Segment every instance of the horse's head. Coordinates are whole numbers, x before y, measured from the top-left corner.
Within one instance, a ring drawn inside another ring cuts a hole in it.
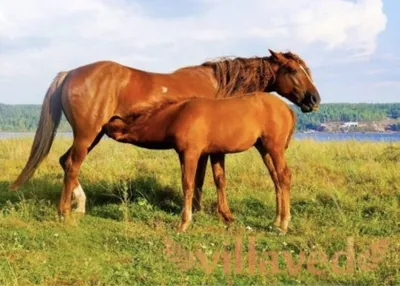
[[[319,110],[320,98],[318,91],[313,82],[310,71],[302,59],[298,56],[290,52],[284,53],[280,53],[269,50],[271,54],[271,63],[275,72],[275,80],[273,84],[273,90],[300,107],[303,113]]]

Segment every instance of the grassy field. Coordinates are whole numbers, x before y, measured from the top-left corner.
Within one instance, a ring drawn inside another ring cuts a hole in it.
[[[63,174],[57,160],[70,145],[70,138],[56,140],[48,157],[31,180],[17,192],[8,191],[8,186],[21,170],[29,154],[31,139],[0,139],[0,285],[19,285],[42,284],[46,285],[161,284],[329,284],[400,285],[400,144],[380,143],[293,141],[286,155],[293,174],[292,191],[292,220],[287,236],[281,236],[269,227],[275,211],[275,197],[272,182],[257,153],[253,151],[227,156],[228,196],[235,221],[229,228],[215,216],[216,195],[209,166],[207,172],[202,211],[194,215],[193,222],[186,233],[177,235],[175,228],[179,222],[182,199],[178,159],[173,151],[150,151],[105,140],[89,155],[82,169],[80,180],[88,198],[88,209],[85,217],[72,217],[66,224],[58,221],[56,208],[60,195]],[[340,273],[331,266],[335,252],[353,250],[357,259],[354,266],[341,255],[340,266],[348,273]],[[304,253],[307,259],[297,273],[291,272],[284,257],[289,253],[296,261],[301,260]],[[363,266],[363,256],[372,266],[367,269]],[[255,266],[249,261],[255,252]],[[255,249],[249,245],[248,241],[255,241]],[[268,267],[269,257],[275,267]]]

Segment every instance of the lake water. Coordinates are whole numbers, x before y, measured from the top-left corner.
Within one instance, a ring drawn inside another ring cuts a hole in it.
[[[351,140],[356,141],[362,141],[385,142],[400,142],[400,132],[392,133],[367,133],[359,132],[339,133],[319,132],[317,133],[295,133],[294,138],[301,140],[302,139],[313,139],[317,141],[347,141]]]
[[[359,132],[339,133],[317,132],[315,133],[295,133],[294,138],[299,140],[306,139],[312,139],[318,141],[347,141],[351,140],[358,141],[389,142],[400,142],[400,132],[392,133],[365,133]],[[0,132],[0,139],[15,138],[33,138],[35,133],[27,132],[17,132],[13,133],[9,132]],[[56,137],[71,137],[73,133],[58,133]]]

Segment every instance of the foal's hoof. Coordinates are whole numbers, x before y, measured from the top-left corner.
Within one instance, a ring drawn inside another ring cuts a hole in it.
[[[69,216],[69,213],[65,212],[63,212],[59,211],[58,213],[58,217],[60,222],[65,222]]]
[[[287,231],[287,229],[285,230],[282,229],[279,224],[277,226],[274,222],[272,223],[268,226],[268,230],[272,232],[275,232],[276,234],[281,236],[282,235],[286,235]]]
[[[276,232],[277,232],[279,236],[285,236],[287,234],[287,230],[284,230],[278,227],[277,229],[276,227]]]
[[[229,225],[230,224],[234,221],[234,219],[231,213],[227,212],[225,213],[221,211],[217,211],[217,216],[221,219],[227,224]]]
[[[234,222],[234,219],[232,215],[230,216],[226,216],[228,217],[224,218],[225,223],[229,225]]]

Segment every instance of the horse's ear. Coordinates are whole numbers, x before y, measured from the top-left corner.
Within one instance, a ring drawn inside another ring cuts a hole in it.
[[[285,63],[286,62],[285,58],[282,54],[278,52],[274,52],[273,50],[269,49],[268,49],[271,55],[275,62],[281,63]]]
[[[268,50],[273,58],[276,59],[280,58],[279,57],[277,53],[270,49],[268,49]]]

